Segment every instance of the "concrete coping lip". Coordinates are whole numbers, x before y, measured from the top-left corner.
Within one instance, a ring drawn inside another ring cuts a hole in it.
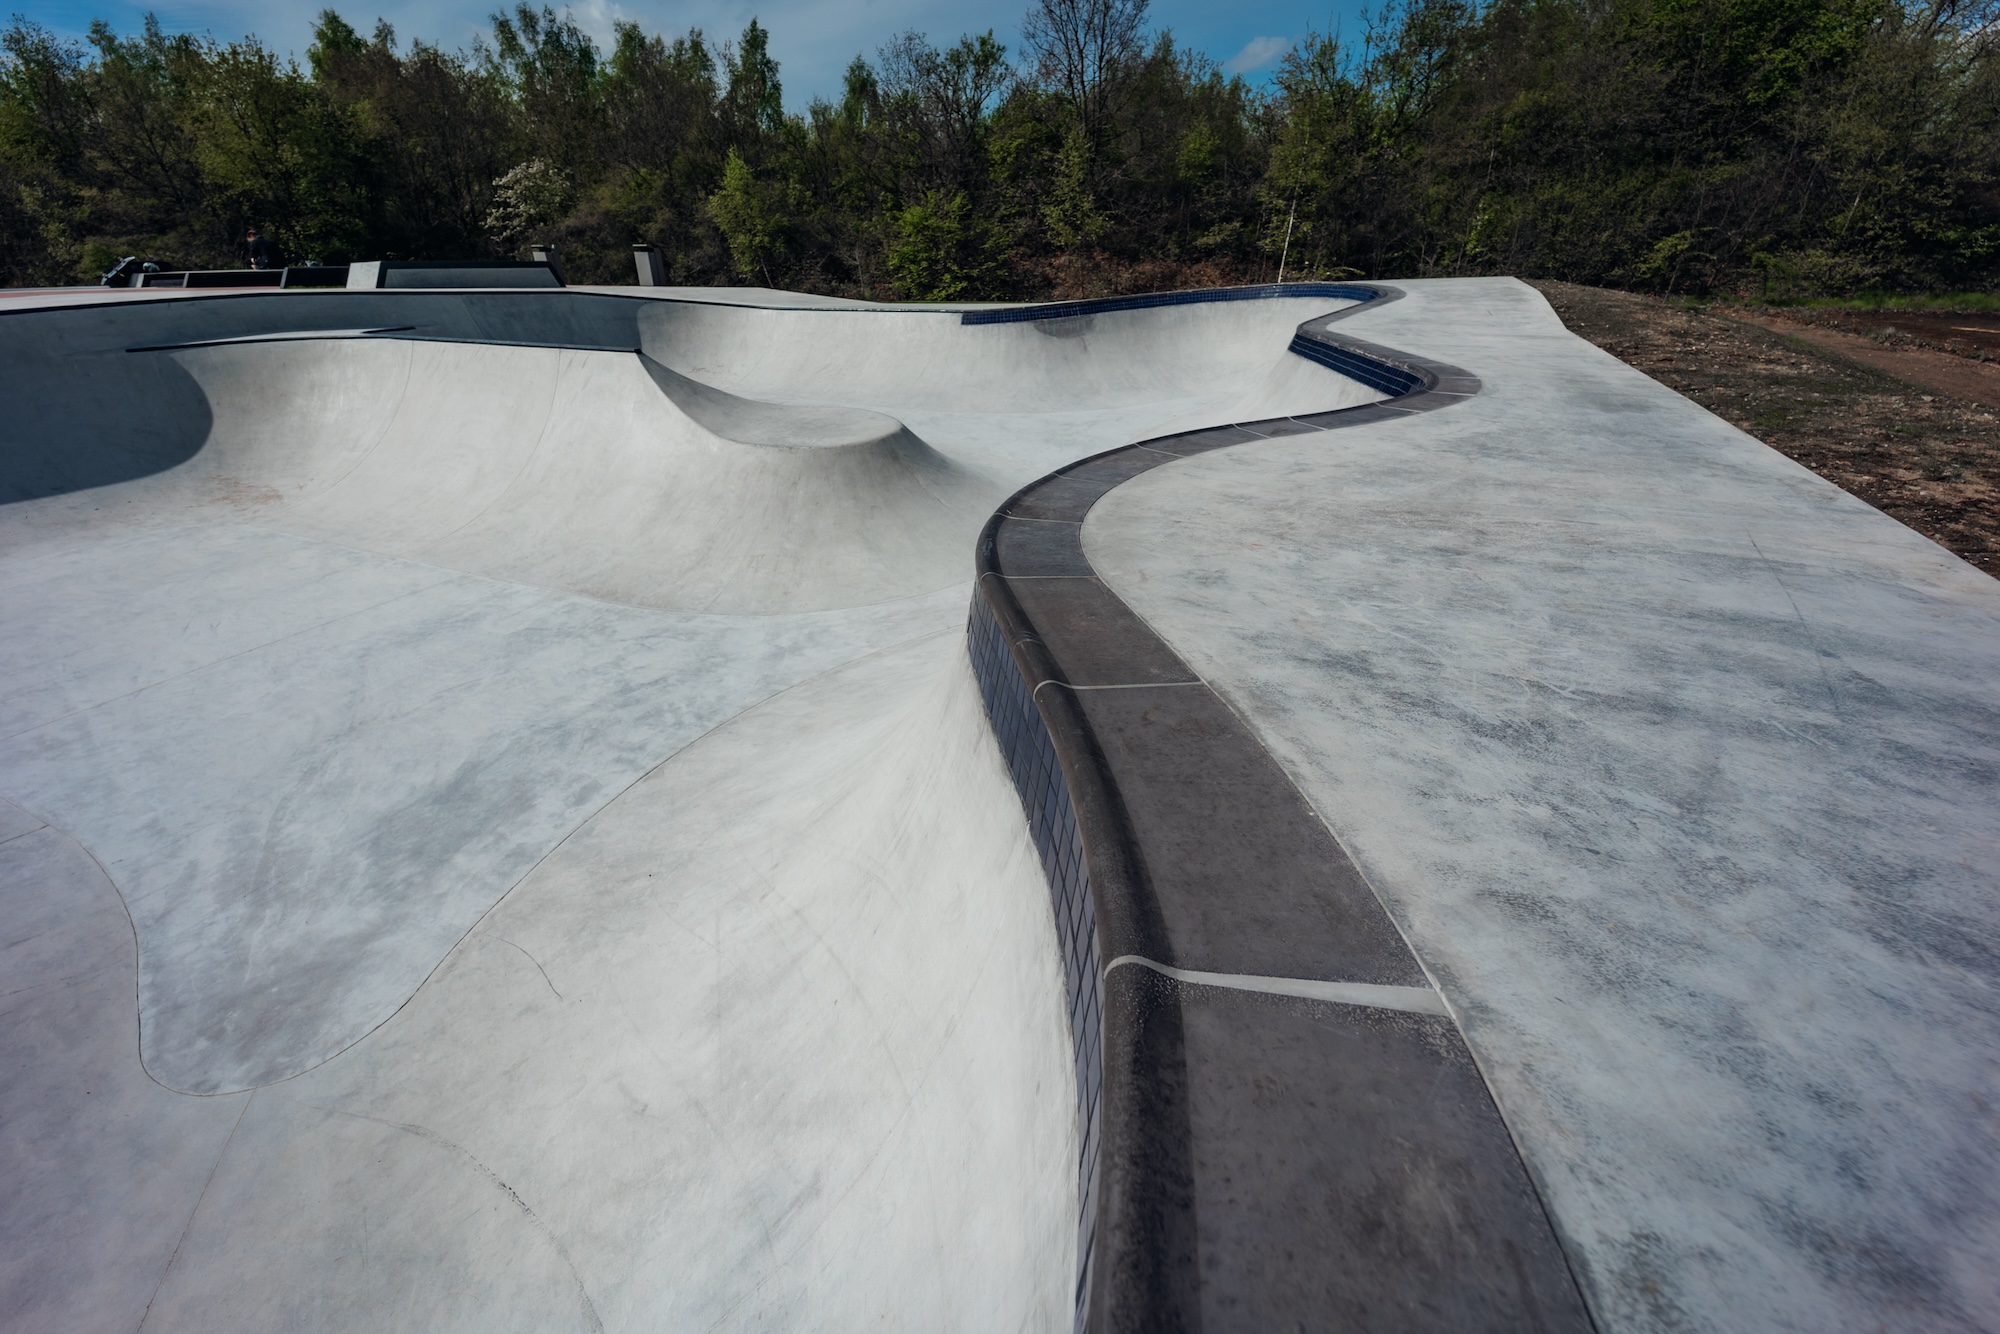
[[[1089,298],[1067,301],[994,306],[963,311],[961,323],[970,325],[1053,321],[1094,315],[1234,301],[1290,299],[1344,299],[1365,303],[1390,297],[1389,290],[1356,283],[1305,282],[1274,283]]]
[[[125,349],[128,353],[181,350],[205,347],[276,342],[354,339],[413,331],[415,326],[399,326],[306,330],[291,330],[221,338],[136,346]]]
[[[206,289],[110,289],[127,293],[150,292],[146,300],[199,301],[269,297],[323,297],[364,291],[375,296],[389,295],[399,298],[482,293],[540,296],[569,293],[646,303],[664,302],[735,309],[804,314],[920,315],[950,316],[968,325],[1046,321],[1185,305],[1250,300],[1286,300],[1334,297],[1369,304],[1401,298],[1400,290],[1371,284],[1306,282],[1289,282],[1081,299],[1063,302],[995,303],[862,302],[819,305],[720,299],[694,294],[702,289],[677,288],[667,292],[646,292],[623,287],[576,284],[563,287],[479,287],[350,289],[342,287],[288,289],[260,286]],[[75,290],[70,288],[19,289],[19,295]]]
[[[1221,449],[1288,441],[1454,406],[1482,389],[1467,370],[1330,332],[1329,324],[1402,297],[1390,286],[1295,289],[1231,289],[991,312],[965,323],[995,324],[1269,296],[1334,295],[1357,303],[1298,325],[1287,351],[1383,395],[1354,407],[1189,429],[1078,460],[1023,488],[993,512],[977,546],[967,651],[1049,882],[1072,1019],[1079,1141],[1077,1330],[1199,1327],[1208,1291],[1269,1294],[1284,1324],[1324,1322],[1319,1284],[1333,1282],[1364,1309],[1536,1310],[1543,1329],[1586,1332],[1593,1323],[1552,1222],[1445,1000],[1359,870],[1250,726],[1100,579],[1081,548],[1082,524],[1100,499],[1138,474]],[[1396,1262],[1307,1272],[1305,1258],[1264,1266],[1260,1237],[1283,1232],[1303,1258],[1373,1254],[1365,1219],[1336,1203],[1356,1171],[1378,1182],[1403,1226],[1452,1234],[1456,1260],[1406,1251]],[[1397,1184],[1431,1179],[1445,1161],[1450,1183],[1424,1196]],[[1306,1008],[1283,1018],[1275,1000]],[[1025,525],[1045,535],[1020,545]]]
[[[422,342],[498,347],[513,347],[563,351],[604,352],[619,354],[641,354],[640,346],[621,343],[569,342],[545,339],[509,339],[481,336],[466,336],[429,332],[419,326],[405,325],[366,328],[284,331],[234,337],[137,346],[124,349],[129,353],[188,350],[209,347],[299,341],[339,340]]]

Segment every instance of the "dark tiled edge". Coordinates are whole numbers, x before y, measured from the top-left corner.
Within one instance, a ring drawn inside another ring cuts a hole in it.
[[[1090,1252],[1097,1211],[1099,1102],[1104,1084],[1102,1049],[1102,993],[1093,898],[1076,808],[1051,733],[1010,650],[1009,639],[995,615],[992,601],[975,593],[968,629],[968,646],[985,707],[1021,799],[1049,886],[1063,960],[1074,1058],[1079,1138],[1079,1269],[1074,1297],[1079,1331],[1088,1290]]]
[[[1325,298],[1363,302],[1400,297],[1400,291],[1353,284],[1304,282],[1190,290],[1089,299],[963,312],[960,323],[967,325],[999,324],[1043,321],[1106,313],[1188,305],[1279,298]]]
[[[803,314],[916,314],[959,315],[962,324],[1035,322],[1117,311],[1280,297],[1329,297],[1361,301],[1395,299],[1402,294],[1392,289],[1347,284],[1291,283],[1148,294],[969,311],[954,305],[917,303],[822,306],[776,305],[745,301],[704,300],[685,288],[672,298],[646,294],[643,289],[501,288],[420,289],[272,288],[286,297],[336,301],[353,296],[394,294],[398,298],[526,297],[546,301],[631,304],[664,302],[712,307]],[[44,314],[54,311],[271,299],[268,290],[207,290],[200,295],[166,298],[132,297],[67,306],[0,307],[0,318]],[[595,343],[573,344],[582,350],[625,350],[621,347],[601,349]],[[135,293],[150,289],[113,289]]]
[[[997,511],[980,537],[967,642],[982,694],[1048,876],[1065,969],[1076,1070],[1080,1194],[1076,1329],[1097,1331],[1206,1329],[1589,1330],[1592,1324],[1539,1198],[1455,1025],[1448,1019],[1200,986],[1110,962],[1130,955],[1193,971],[1422,987],[1423,972],[1380,904],[1295,787],[1241,720],[1096,576],[1080,546],[1081,522],[1102,494],[1143,471],[1214,449],[1380,421],[1447,406],[1480,391],[1478,379],[1457,368],[1331,333],[1343,310],[1299,326],[1291,351],[1392,396],[1359,408],[1214,427],[1146,441],[1077,462],[1023,489]],[[968,313],[965,323],[1008,323],[1154,306],[1309,294],[1373,303],[1402,295],[1391,288],[1301,284]]]

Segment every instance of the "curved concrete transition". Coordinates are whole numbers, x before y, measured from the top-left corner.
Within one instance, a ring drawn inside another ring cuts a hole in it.
[[[1244,289],[1023,308],[884,307],[755,290],[0,293],[0,1328],[27,1330],[1273,1329],[1978,1330],[1999,1329],[2000,585],[1562,330],[1538,295],[1508,280]]]

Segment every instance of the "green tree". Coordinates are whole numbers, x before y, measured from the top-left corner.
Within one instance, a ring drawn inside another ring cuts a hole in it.
[[[322,11],[308,55],[316,85],[334,102],[346,109],[359,129],[369,173],[368,251],[390,258],[481,257],[495,253],[496,240],[486,230],[495,180],[529,151],[509,84],[490,62],[470,60],[419,41],[401,55],[393,28],[382,22],[367,42],[333,10]]]
[[[1091,245],[1103,236],[1111,224],[1098,207],[1092,184],[1093,152],[1081,125],[1070,128],[1055,159],[1041,216],[1054,247],[1064,251],[1075,251]]]
[[[524,2],[493,16],[491,40],[454,52],[321,12],[303,70],[259,45],[97,25],[80,45],[19,19],[0,34],[0,275],[13,282],[86,281],[124,253],[200,268],[240,263],[243,225],[258,222],[299,258],[499,256],[530,237],[560,240],[577,279],[628,282],[633,241],[665,246],[676,282],[758,282],[863,296],[976,297],[1075,295],[1300,275],[1518,272],[1676,291],[1766,285],[1799,292],[1990,285],[2000,266],[2000,0],[1393,0],[1351,44],[1309,34],[1260,92],[1147,26],[1144,0],[1032,0],[1018,70],[990,31],[943,44],[906,32],[849,65],[836,97],[788,115],[768,33],[757,20],[719,48],[697,31],[669,38],[620,21],[606,53],[568,16]]]
[[[921,301],[950,301],[975,296],[991,288],[995,275],[992,236],[969,220],[969,202],[963,193],[930,192],[898,213],[894,238],[887,255],[887,268],[902,298]]]
[[[598,165],[602,136],[599,53],[592,39],[566,13],[559,15],[545,5],[538,11],[523,0],[511,16],[495,12],[491,19],[495,42],[494,68],[506,82],[521,112],[527,138],[539,157],[586,176]]]
[[[762,278],[766,286],[772,285],[769,265],[781,249],[786,219],[776,192],[758,179],[734,147],[729,150],[720,186],[709,199],[709,212],[726,240],[737,273],[747,282]]]
[[[753,17],[735,45],[725,49],[726,89],[724,96],[725,119],[732,133],[744,140],[781,134],[785,124],[779,65],[768,53],[769,33]]]

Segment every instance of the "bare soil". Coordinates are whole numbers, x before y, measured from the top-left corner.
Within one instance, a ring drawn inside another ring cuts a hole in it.
[[[1964,343],[1949,351],[1882,328],[1857,333],[1827,322],[1804,322],[1789,313],[1725,305],[1712,308],[1714,312],[1738,319],[1811,344],[1948,397],[1966,399],[1989,408],[2000,409],[2000,361],[1988,361]]]
[[[1861,347],[1831,346],[1777,320],[1736,318],[1724,307],[1690,305],[1647,296],[1549,281],[1534,281],[1567,326],[1575,332],[1992,575],[2000,576],[2000,412],[1966,393],[1945,392],[1912,377],[1910,362],[1892,362],[1899,374],[1860,359]],[[1946,370],[1978,373],[1977,389],[1993,371],[1975,361],[1953,357]],[[1874,349],[1882,345],[1861,335],[1847,334]],[[1966,319],[2000,327],[2000,318]],[[1925,358],[1948,355],[1922,348]]]
[[[1837,308],[1778,308],[1771,312],[1791,322],[1869,337],[1890,346],[1916,346],[1980,360],[2000,359],[2000,316],[1990,312],[1918,311],[1867,311]]]

